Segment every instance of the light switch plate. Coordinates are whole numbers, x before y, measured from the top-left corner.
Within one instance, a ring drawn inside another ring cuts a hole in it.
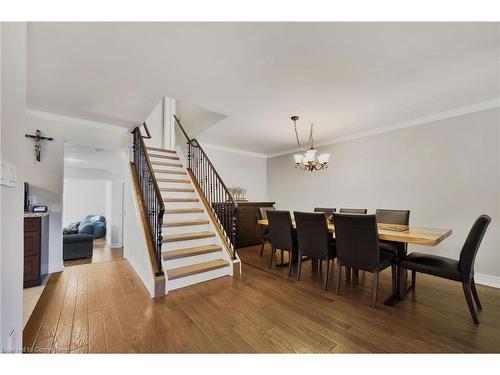
[[[11,187],[16,187],[17,181],[17,170],[15,165],[4,160],[2,160],[1,163],[1,184],[2,186]]]

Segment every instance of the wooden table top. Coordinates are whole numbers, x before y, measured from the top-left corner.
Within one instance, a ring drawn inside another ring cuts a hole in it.
[[[401,242],[434,247],[452,234],[452,229],[445,229],[421,227],[417,227],[402,225],[378,223],[379,240],[381,240]],[[334,224],[328,223],[329,231],[334,234]],[[268,220],[258,220],[257,223],[263,225],[268,225]],[[295,223],[293,220],[293,224],[295,228]]]

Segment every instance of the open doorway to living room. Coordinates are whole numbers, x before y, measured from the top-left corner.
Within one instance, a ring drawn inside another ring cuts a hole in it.
[[[95,263],[123,259],[123,197],[124,175],[122,170],[124,154],[124,150],[97,148],[89,145],[65,144],[64,167],[63,220],[63,258],[65,267],[85,263]]]

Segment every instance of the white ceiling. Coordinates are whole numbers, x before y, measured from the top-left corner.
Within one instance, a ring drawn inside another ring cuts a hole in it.
[[[28,107],[33,109],[127,126],[142,123],[162,96],[174,97],[228,117],[200,134],[199,139],[208,143],[262,153],[272,154],[294,147],[294,138],[289,117],[295,113],[301,117],[299,125],[303,139],[307,136],[308,123],[314,122],[316,142],[361,132],[500,98],[500,23],[48,23],[29,23],[28,31]]]
[[[127,155],[121,150],[103,148],[85,145],[66,143],[64,146],[64,168],[80,168],[96,170],[103,170],[111,172],[118,173],[121,171],[123,164],[123,159]]]

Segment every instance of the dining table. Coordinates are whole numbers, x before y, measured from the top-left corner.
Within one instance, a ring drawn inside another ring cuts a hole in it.
[[[389,241],[430,247],[434,247],[449,237],[452,233],[452,229],[414,226],[394,224],[378,223],[378,230],[379,240]],[[384,302],[386,305],[393,306],[397,304],[401,298],[401,294],[406,292],[406,287],[399,285],[399,276],[397,280],[396,292]],[[333,223],[328,222],[328,230],[335,239],[335,228]],[[257,221],[257,223],[263,226],[268,226],[268,220],[262,219]],[[295,228],[295,222],[293,219],[292,224]]]

